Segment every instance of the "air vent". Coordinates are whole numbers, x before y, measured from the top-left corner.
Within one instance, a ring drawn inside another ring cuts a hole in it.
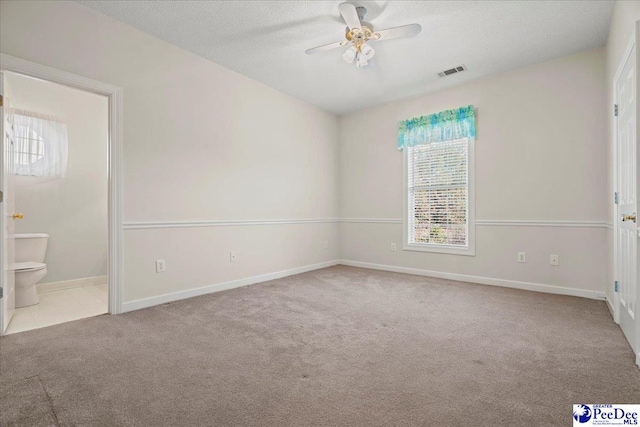
[[[438,73],[438,77],[440,78],[467,70],[466,66],[462,65],[455,67]]]

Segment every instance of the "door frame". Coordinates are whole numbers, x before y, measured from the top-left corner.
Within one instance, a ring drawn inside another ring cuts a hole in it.
[[[631,54],[634,47],[636,47],[636,64],[636,81],[639,75],[638,70],[639,63],[638,58],[639,54],[638,49],[637,37],[640,32],[640,21],[636,21],[632,32],[623,54],[620,60],[612,81],[612,88],[613,104],[618,106],[617,89],[617,82],[621,76],[625,65]],[[618,119],[614,115],[612,130],[613,152],[613,175],[612,177],[614,194],[619,192],[618,183]],[[618,265],[618,221],[619,211],[618,204],[614,202],[613,233],[613,280],[616,281],[619,276]],[[636,83],[636,141],[637,151],[636,158],[637,166],[637,171],[640,171],[639,167],[638,154],[640,154],[640,147],[638,147],[638,129],[640,126],[640,121],[637,119],[640,115],[640,104],[638,96],[640,93],[640,85]],[[616,324],[620,324],[620,294],[614,290],[613,311],[614,320]],[[635,318],[636,324],[636,342],[638,347],[640,347],[640,315]],[[640,366],[640,348],[634,350],[636,364]],[[640,185],[636,185],[637,190],[640,194]],[[636,180],[638,180],[638,172],[636,172]],[[636,195],[636,201],[640,199]],[[638,259],[635,264],[638,266]],[[640,292],[636,297],[640,297]]]
[[[108,267],[107,273],[109,294],[108,313],[113,314],[122,313],[123,275],[123,208],[123,155],[122,151],[123,131],[123,89],[119,87],[16,57],[0,53],[0,70],[11,72],[44,80],[108,97],[109,108],[108,143]],[[0,238],[4,238],[4,230],[0,230]]]

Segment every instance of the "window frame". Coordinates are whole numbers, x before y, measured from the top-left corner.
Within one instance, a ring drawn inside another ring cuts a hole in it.
[[[429,243],[409,243],[409,208],[408,157],[409,147],[402,150],[403,164],[403,216],[402,220],[403,234],[402,249],[406,251],[414,251],[456,255],[475,256],[475,138],[467,138],[468,157],[467,161],[468,177],[468,211],[467,222],[468,226],[467,247]]]

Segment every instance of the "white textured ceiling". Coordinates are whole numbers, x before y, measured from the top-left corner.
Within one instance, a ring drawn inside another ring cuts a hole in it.
[[[343,39],[345,25],[337,12],[340,1],[81,1],[84,5],[226,67],[332,112],[342,114],[401,98],[427,93],[480,77],[605,45],[614,1],[353,1],[353,5],[364,6],[369,10],[365,20],[373,24],[376,30],[418,22],[424,30],[414,38],[372,42],[377,54],[368,67],[358,68],[341,60],[343,48],[306,56],[304,50]],[[441,79],[437,79],[437,72],[460,65],[467,65],[468,71]]]

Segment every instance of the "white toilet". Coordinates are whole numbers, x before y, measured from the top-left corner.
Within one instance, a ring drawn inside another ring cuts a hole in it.
[[[31,234],[16,234],[15,237],[15,307],[18,308],[34,305],[39,303],[39,299],[37,294],[36,285],[47,273],[46,265],[44,262],[49,235],[42,233],[33,233]]]

